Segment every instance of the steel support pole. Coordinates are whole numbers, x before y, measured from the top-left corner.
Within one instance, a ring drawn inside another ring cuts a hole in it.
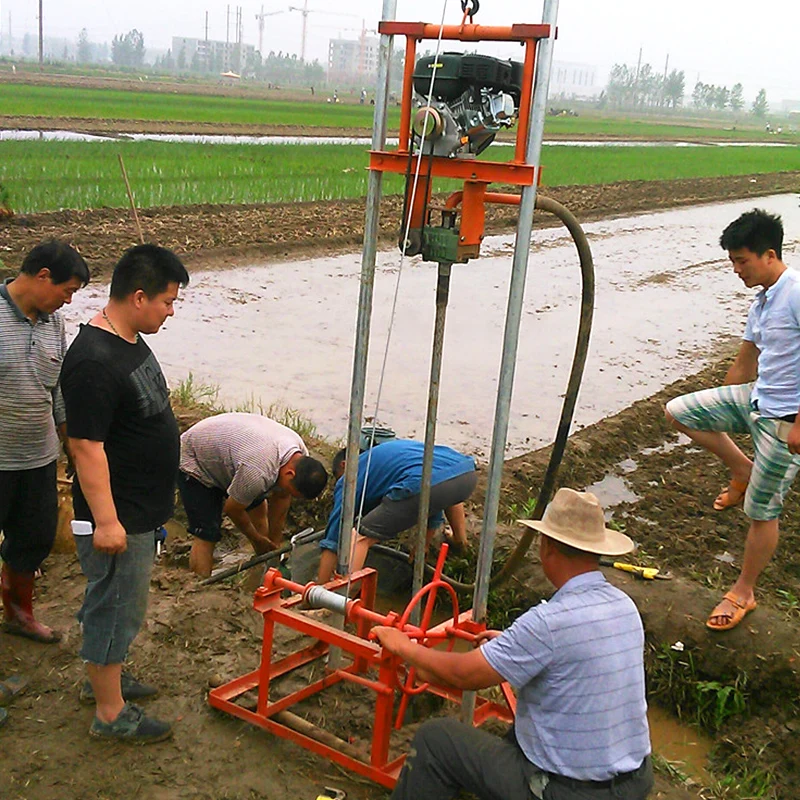
[[[345,466],[341,522],[338,551],[338,572],[349,575],[353,525],[355,517],[359,446],[363,415],[372,308],[382,181],[382,172],[370,170],[368,180],[358,311],[357,316],[350,400],[347,448],[348,455]],[[394,37],[382,34],[380,38],[376,95],[371,150],[385,150],[390,71]],[[397,0],[383,0],[382,20],[395,20]],[[341,660],[340,648],[331,648],[329,654],[329,667],[337,669]],[[334,615],[333,624],[341,630],[344,626],[344,616]]]
[[[550,37],[539,41],[537,51],[537,64],[525,162],[535,167],[535,178],[532,185],[522,189],[510,284],[491,450],[473,605],[473,619],[480,621],[485,619],[495,536],[510,409],[527,270],[541,151],[558,11],[558,0],[544,0],[542,23],[550,25]],[[466,692],[463,696],[461,717],[463,721],[471,723],[474,715],[475,692]]]
[[[347,449],[348,455],[344,477],[344,491],[338,554],[339,570],[341,574],[349,573],[352,530],[355,516],[359,445],[363,414],[377,246],[382,179],[381,171],[370,170],[368,181],[358,312],[356,325],[355,348],[351,387]],[[394,36],[381,35],[380,42],[377,87],[371,150],[381,150],[385,148],[390,69]],[[397,0],[383,0],[382,20],[395,20]]]
[[[449,297],[449,287],[452,264],[439,262],[436,298],[436,308],[426,422],[424,450],[419,506],[417,539],[415,549],[412,598],[423,587],[429,510],[434,449],[439,395],[446,314]],[[419,625],[421,608],[418,604],[412,611],[411,620],[412,624]]]

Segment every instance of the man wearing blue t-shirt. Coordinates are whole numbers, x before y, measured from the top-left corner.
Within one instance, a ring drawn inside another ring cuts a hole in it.
[[[540,532],[540,557],[544,573],[557,590],[551,599],[528,610],[505,631],[486,631],[479,639],[480,647],[469,652],[448,652],[418,645],[395,627],[377,627],[372,630],[382,646],[416,668],[421,680],[473,691],[508,682],[517,690],[517,707],[514,726],[503,739],[449,717],[431,720],[420,726],[392,796],[393,800],[449,800],[465,789],[483,800],[542,800],[644,800],[653,786],[643,660],[644,633],[638,611],[629,597],[608,582],[598,567],[600,555],[616,556],[631,551],[633,544],[629,537],[605,527],[603,511],[595,495],[564,488],[559,490],[540,521],[521,521]]]
[[[354,547],[350,568],[354,572],[363,566],[369,548],[377,542],[389,540],[416,524],[418,518],[424,448],[420,441],[396,439],[376,445],[359,456],[356,496],[356,509],[360,512],[363,498],[363,509],[360,525],[353,531]],[[466,527],[463,503],[471,494],[477,482],[474,460],[448,447],[436,445],[434,451],[428,526],[428,542],[446,517],[452,529],[452,542],[458,549],[466,546]],[[329,581],[336,567],[342,508],[346,451],[342,450],[334,457],[332,467],[335,481],[334,502],[324,538],[320,543],[322,551],[318,576],[319,584]]]
[[[734,628],[757,606],[754,594],[757,579],[770,560],[776,548],[784,499],[800,466],[800,274],[787,268],[782,259],[783,227],[780,217],[757,208],[743,214],[724,229],[719,244],[727,250],[734,270],[747,288],[761,287],[749,311],[743,341],[722,386],[691,393],[671,400],[666,407],[667,420],[677,429],[721,459],[732,475],[728,486],[717,497],[712,507],[718,511],[741,504],[750,523],[739,577],[707,619],[707,627],[718,632]],[[731,438],[730,433],[751,434],[755,458],[748,458]]]

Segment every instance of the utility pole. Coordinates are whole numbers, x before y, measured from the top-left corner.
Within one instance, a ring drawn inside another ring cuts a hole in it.
[[[262,3],[260,14],[256,15],[258,22],[258,31],[259,53],[263,53],[263,42],[264,20],[265,15],[264,12],[264,7]]]
[[[230,16],[230,5],[228,4],[226,8],[226,45],[230,44],[229,43]]]
[[[634,107],[638,106],[639,86],[639,76],[641,67],[642,53],[642,47],[640,46],[639,50],[634,86]]]
[[[206,44],[208,41],[208,11],[206,11],[205,14],[205,38]]]
[[[43,0],[39,0],[39,17],[38,21],[39,25],[39,71],[43,72]]]

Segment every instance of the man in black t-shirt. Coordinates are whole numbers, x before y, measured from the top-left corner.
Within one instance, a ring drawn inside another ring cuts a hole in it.
[[[157,530],[172,514],[180,448],[178,428],[170,406],[168,389],[158,362],[140,335],[157,332],[170,315],[180,287],[190,280],[182,262],[171,251],[151,244],[129,248],[114,269],[108,304],[79,333],[66,354],[61,377],[67,420],[67,430],[77,473],[73,486],[74,518],[92,523],[93,536],[75,536],[81,566],[88,583],[79,617],[83,632],[81,655],[87,664],[88,680],[81,693],[81,700],[96,703],[96,715],[89,732],[96,737],[142,743],[160,741],[172,735],[172,725],[144,715],[141,709],[129,701],[156,694],[155,688],[141,684],[121,669],[129,648],[144,619]]]

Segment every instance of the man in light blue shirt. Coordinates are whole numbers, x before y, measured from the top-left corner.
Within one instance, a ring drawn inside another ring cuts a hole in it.
[[[376,445],[359,456],[356,496],[356,509],[360,510],[363,502],[363,516],[353,533],[354,549],[349,569],[354,572],[363,566],[369,547],[379,541],[387,541],[416,524],[418,517],[424,449],[424,443],[414,440],[396,439]],[[466,525],[463,503],[471,494],[477,483],[474,459],[448,447],[437,445],[434,449],[428,524],[428,541],[446,517],[452,528],[452,542],[458,547],[466,547]],[[341,450],[333,459],[332,469],[336,482],[333,505],[324,539],[319,543],[322,550],[318,579],[319,584],[327,582],[336,568],[341,520],[346,450]]]
[[[783,501],[800,467],[800,425],[797,418],[800,407],[800,274],[787,268],[782,259],[783,226],[780,218],[758,209],[743,214],[725,229],[719,243],[727,250],[734,269],[747,288],[762,287],[750,308],[742,343],[722,386],[674,398],[667,405],[665,414],[674,427],[720,458],[730,471],[730,483],[715,500],[713,507],[718,511],[741,504],[750,522],[741,571],[737,580],[710,615],[706,625],[713,630],[728,630],[739,624],[756,606],[754,592],[757,580],[777,547]],[[754,459],[747,457],[728,435],[732,433],[750,433],[753,442]]]
[[[549,602],[529,609],[507,631],[488,631],[480,637],[483,646],[468,653],[445,652],[416,644],[397,628],[377,627],[373,630],[382,646],[417,668],[421,679],[466,690],[481,689],[507,681],[518,691],[514,728],[504,740],[450,718],[431,720],[419,728],[392,796],[393,800],[448,800],[464,789],[484,800],[528,800],[532,797],[554,800],[595,799],[644,800],[653,785],[645,695],[643,656],[644,634],[638,611],[628,596],[608,583],[598,568],[599,555],[620,555],[633,549],[629,537],[605,527],[603,511],[595,495],[562,488],[555,496],[541,521],[521,521],[540,532],[540,558],[545,575],[558,589]]]

